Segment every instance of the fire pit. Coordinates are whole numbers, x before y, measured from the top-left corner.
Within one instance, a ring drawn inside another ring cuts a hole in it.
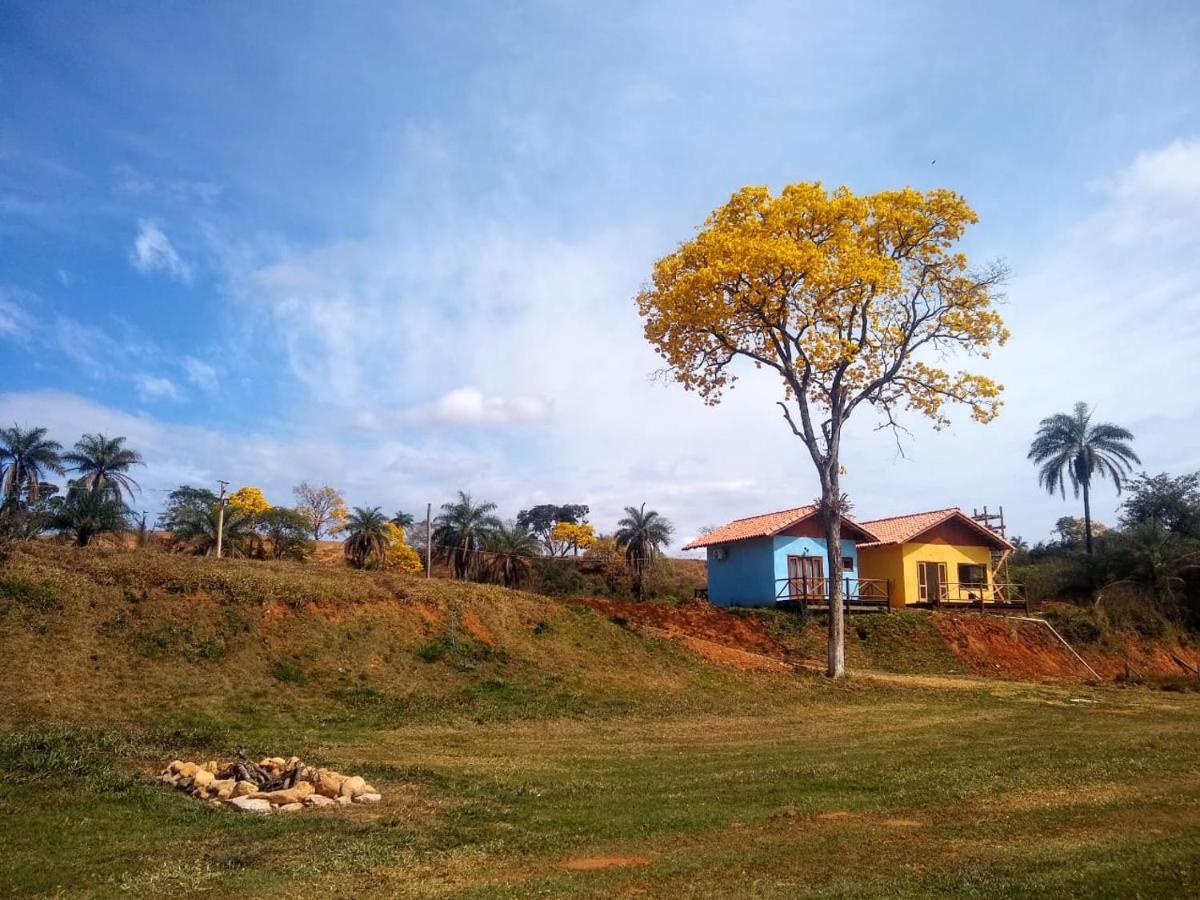
[[[159,780],[198,799],[241,811],[267,813],[275,811],[290,812],[310,808],[379,802],[382,795],[361,777],[344,775],[329,769],[308,767],[298,758],[267,757],[255,763],[240,752],[237,760],[224,765],[214,761],[198,763],[175,760],[159,775]]]

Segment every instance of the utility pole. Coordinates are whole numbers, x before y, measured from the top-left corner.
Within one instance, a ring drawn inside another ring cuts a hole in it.
[[[224,511],[226,490],[230,482],[218,480],[221,486],[219,498],[218,527],[216,553],[218,559],[222,558],[224,521]]]
[[[426,532],[426,577],[431,579],[432,542],[431,535],[431,503],[427,503]]]

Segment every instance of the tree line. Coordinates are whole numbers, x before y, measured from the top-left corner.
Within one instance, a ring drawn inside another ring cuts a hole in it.
[[[202,555],[220,554],[237,558],[302,560],[312,556],[321,538],[341,538],[345,562],[355,568],[417,573],[433,560],[446,563],[453,578],[490,581],[517,588],[527,583],[537,562],[583,555],[603,559],[619,554],[631,577],[634,593],[643,600],[647,572],[669,544],[675,528],[659,512],[629,505],[610,536],[600,535],[589,521],[587,504],[543,504],[520,510],[514,521],[501,520],[496,503],[475,500],[464,490],[442,505],[427,538],[413,515],[399,510],[389,518],[378,505],[348,508],[340,492],[332,486],[302,482],[293,488],[294,506],[271,505],[259,487],[243,486],[225,497],[204,486],[182,485],[169,492],[154,529],[167,533],[171,549]],[[71,537],[76,545],[87,546],[96,536],[137,530],[140,544],[147,543],[147,522],[129,507],[140,488],[130,471],[145,464],[141,454],[127,447],[125,438],[85,433],[68,452],[43,429],[14,427],[0,429],[0,537],[29,539],[51,531]],[[49,478],[71,474],[64,491]]]

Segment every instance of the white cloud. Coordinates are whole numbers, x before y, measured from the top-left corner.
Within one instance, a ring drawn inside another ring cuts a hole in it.
[[[501,503],[508,513],[537,502],[587,502],[600,528],[610,528],[624,506],[646,501],[676,521],[680,541],[704,524],[811,500],[819,493],[807,454],[778,417],[776,380],[751,369],[719,407],[710,408],[676,386],[651,383],[649,376],[661,363],[645,342],[632,300],[651,263],[678,238],[628,227],[568,240],[498,226],[416,235],[386,223],[371,238],[288,254],[255,272],[240,288],[288,353],[293,373],[316,398],[378,436],[418,427],[525,423],[519,452],[480,430],[452,439],[456,466],[427,466],[423,447],[395,461],[441,497],[461,486]],[[1036,538],[1071,509],[1039,492],[1024,451],[1039,419],[1082,398],[1098,404],[1101,414],[1157,437],[1138,445],[1149,468],[1178,464],[1156,452],[1163,432],[1175,435],[1165,446],[1195,446],[1186,410],[1200,416],[1200,401],[1147,385],[1200,382],[1200,308],[1198,259],[1144,231],[1114,255],[1108,242],[1114,222],[1151,209],[1152,201],[1188,197],[1193,141],[1141,156],[1111,180],[1103,209],[1032,257],[1011,260],[1015,272],[1005,313],[1015,338],[994,360],[978,366],[1007,384],[1007,406],[999,421],[985,427],[965,421],[937,434],[912,416],[906,422],[915,432],[899,458],[891,435],[876,432],[869,412],[853,421],[845,445],[846,485],[862,517],[955,505],[1004,505],[1014,531]],[[1099,517],[1114,520],[1116,499],[1099,491]],[[411,409],[414,396],[441,397],[411,413],[389,414],[382,410]]]
[[[1125,246],[1165,239],[1200,244],[1200,138],[1173,141],[1167,146],[1143,152],[1127,167],[1111,178],[1101,182],[1099,186],[1109,194],[1109,204],[1093,219],[1083,225],[1083,232]]]
[[[420,416],[438,424],[495,427],[544,422],[550,415],[550,404],[542,398],[535,396],[519,396],[510,398],[486,396],[478,389],[471,387],[461,387],[446,393]]]
[[[207,392],[215,392],[218,387],[218,378],[216,370],[213,366],[204,361],[191,356],[184,356],[182,363],[189,383]]]
[[[173,382],[164,377],[151,375],[146,373],[136,373],[132,375],[132,380],[139,396],[144,400],[155,400],[166,399],[178,401],[181,397],[179,390]]]
[[[153,197],[164,200],[183,203],[195,201],[210,203],[217,199],[221,192],[220,186],[210,181],[204,180],[174,179],[149,176],[128,166],[122,166],[117,169],[117,181],[115,187],[117,193],[135,197]]]
[[[27,336],[31,328],[31,319],[25,312],[6,291],[0,288],[0,335],[12,338],[23,338]]]
[[[130,256],[132,264],[143,274],[162,273],[173,279],[189,284],[193,276],[191,266],[182,259],[168,237],[154,221],[141,218]]]

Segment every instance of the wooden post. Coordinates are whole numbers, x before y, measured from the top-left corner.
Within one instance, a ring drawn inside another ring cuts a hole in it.
[[[432,545],[431,534],[431,503],[427,503],[426,532],[426,541],[427,545],[426,550],[426,577],[431,578]]]
[[[218,526],[216,553],[218,559],[222,559],[223,545],[224,511],[226,489],[229,483],[224,481],[218,481],[221,486],[219,499]]]

